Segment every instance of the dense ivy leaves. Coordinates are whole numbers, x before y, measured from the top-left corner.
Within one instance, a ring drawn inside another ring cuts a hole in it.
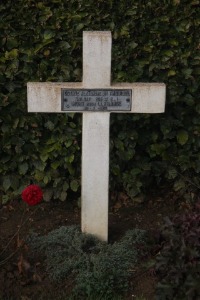
[[[5,202],[14,196],[19,195],[22,189],[30,183],[40,184],[45,191],[44,199],[50,200],[51,198],[65,200],[69,191],[78,191],[80,187],[81,143],[81,115],[77,114],[56,115],[38,114],[27,114],[26,83],[30,81],[81,81],[82,71],[82,30],[111,30],[113,38],[112,59],[112,80],[120,82],[165,82],[167,86],[167,105],[165,114],[156,116],[144,115],[113,115],[111,119],[111,188],[121,187],[133,198],[151,185],[172,182],[176,191],[191,192],[191,183],[195,186],[199,186],[199,175],[200,169],[199,156],[200,138],[199,103],[200,69],[199,27],[200,3],[196,0],[177,0],[165,1],[161,4],[156,1],[132,1],[100,0],[95,6],[92,0],[86,2],[79,0],[62,1],[58,0],[43,1],[35,0],[2,1],[0,6],[0,136],[1,155],[0,159],[1,201]]]

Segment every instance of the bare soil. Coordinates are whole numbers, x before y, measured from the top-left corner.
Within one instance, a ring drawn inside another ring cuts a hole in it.
[[[56,202],[42,203],[36,207],[27,208],[25,204],[20,200],[16,200],[0,208],[0,300],[19,300],[56,299],[57,295],[62,291],[69,295],[73,285],[73,278],[67,278],[64,282],[53,284],[48,277],[45,269],[44,256],[39,257],[28,248],[24,241],[29,233],[34,231],[40,234],[44,234],[61,226],[74,225],[80,225],[80,209],[75,205],[58,201]],[[109,215],[109,242],[112,243],[120,239],[128,229],[138,228],[147,230],[151,234],[159,235],[159,230],[164,216],[171,216],[178,210],[176,197],[171,194],[156,196],[152,196],[143,203],[133,204],[131,200],[122,193],[112,198]],[[130,283],[130,289],[125,299],[137,299],[137,297],[142,297],[140,299],[152,300],[154,298],[155,286],[157,282],[156,275],[153,268],[144,268],[144,262],[141,262],[134,271]],[[154,253],[150,253],[146,260],[150,260],[160,251],[155,249]]]

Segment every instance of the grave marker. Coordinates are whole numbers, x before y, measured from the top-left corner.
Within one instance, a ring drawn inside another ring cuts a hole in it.
[[[111,84],[111,33],[108,31],[89,31],[83,33],[83,81],[79,83],[56,83],[30,82],[27,84],[28,96],[28,112],[64,113],[71,112],[81,112],[83,116],[82,141],[82,192],[81,223],[82,231],[88,233],[93,234],[102,240],[108,241],[108,202],[109,180],[109,129],[110,113],[160,113],[164,112],[165,106],[165,95],[166,91],[165,84],[161,83],[123,83]]]

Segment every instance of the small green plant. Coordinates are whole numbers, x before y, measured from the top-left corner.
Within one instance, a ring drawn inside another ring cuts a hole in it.
[[[187,300],[200,299],[200,280],[199,282],[200,274],[200,204],[198,204],[193,212],[176,216],[172,221],[166,220],[162,233],[166,241],[160,255],[157,260],[157,270],[160,280],[157,286],[156,299],[163,300],[172,300],[170,299],[179,300]]]
[[[28,241],[33,249],[44,252],[46,256],[46,263],[48,272],[51,279],[55,281],[59,281],[70,276],[75,277],[75,283],[73,291],[71,295],[72,299],[92,299],[98,295],[98,299],[116,299],[128,289],[128,282],[133,266],[137,263],[139,256],[146,250],[146,235],[145,231],[139,230],[129,230],[126,234],[120,241],[113,244],[107,244],[98,240],[98,239],[91,235],[82,234],[79,228],[75,226],[61,227],[51,232],[45,236],[38,236],[34,234],[30,236]]]

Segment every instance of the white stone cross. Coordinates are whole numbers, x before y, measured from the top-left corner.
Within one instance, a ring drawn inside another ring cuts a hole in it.
[[[79,112],[83,113],[82,143],[82,188],[81,223],[82,231],[96,236],[102,240],[108,241],[108,202],[109,180],[109,129],[110,113],[164,113],[166,88],[164,83],[121,83],[111,84],[111,42],[112,44],[111,32],[107,31],[89,31],[83,33],[83,81],[79,83],[58,83],[30,82],[27,84],[28,94],[28,112],[62,113],[71,112]]]

